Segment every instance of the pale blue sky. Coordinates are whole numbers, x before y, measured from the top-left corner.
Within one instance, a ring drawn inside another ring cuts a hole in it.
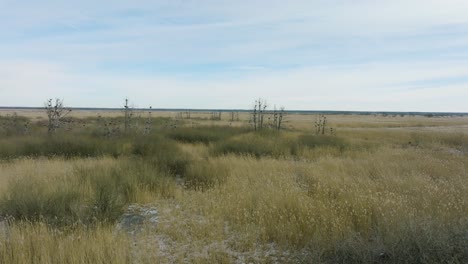
[[[0,106],[40,106],[49,97],[63,98],[68,106],[99,107],[119,107],[127,96],[139,107],[174,108],[249,108],[256,97],[263,97],[272,104],[284,106],[288,109],[312,110],[319,109],[342,110],[409,111],[449,111],[468,112],[468,1],[462,0],[311,0],[283,1],[249,0],[225,1],[221,0],[109,1],[45,1],[0,0]]]

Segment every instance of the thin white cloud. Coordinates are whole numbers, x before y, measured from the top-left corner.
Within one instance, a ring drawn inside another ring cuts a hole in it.
[[[56,65],[37,63],[18,63],[11,67],[14,63],[8,62],[0,66],[0,72],[5,72],[5,67],[9,68],[9,75],[21,77],[22,81],[11,81],[17,78],[0,78],[0,87],[4,87],[0,104],[11,105],[6,99],[16,98],[17,102],[24,102],[33,106],[41,105],[43,100],[49,97],[62,97],[72,106],[92,106],[119,107],[121,98],[130,97],[139,106],[148,106],[168,108],[186,107],[191,108],[206,108],[207,105],[213,108],[248,108],[253,98],[264,97],[272,103],[285,106],[290,109],[392,110],[394,106],[398,106],[400,111],[468,111],[467,104],[459,100],[450,104],[441,102],[439,98],[462,97],[468,98],[468,79],[466,84],[432,86],[422,93],[409,86],[405,89],[400,84],[430,78],[447,78],[468,72],[468,65],[455,65],[450,62],[440,65],[437,61],[427,65],[409,64],[380,65],[376,64],[363,65],[357,68],[337,67],[323,67],[278,71],[267,71],[239,79],[207,80],[183,80],[159,76],[143,78],[113,75],[105,75],[93,76],[74,74]],[[441,70],[441,66],[450,65],[452,70]]]
[[[467,106],[459,98],[467,95],[463,81],[459,84],[436,82],[423,90],[414,89],[414,82],[423,83],[437,80],[463,77],[468,71],[468,32],[464,29],[468,23],[468,2],[460,0],[402,0],[384,1],[362,0],[351,1],[337,0],[297,1],[259,0],[220,1],[170,0],[104,1],[19,1],[3,0],[0,4],[0,105],[39,105],[43,97],[64,97],[75,106],[115,106],[122,97],[131,96],[137,104],[167,107],[228,108],[247,108],[251,99],[261,96],[291,108],[306,109],[391,110],[411,111],[415,110],[468,111]],[[437,98],[447,98],[441,103]]]

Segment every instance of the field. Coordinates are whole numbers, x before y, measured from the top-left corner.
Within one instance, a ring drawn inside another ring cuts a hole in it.
[[[55,133],[47,133],[47,116],[40,111],[0,111],[0,263],[468,263],[468,116],[431,117],[400,115],[328,115],[325,133],[316,133],[316,115],[287,114],[280,132],[267,127],[255,132],[249,122],[250,114],[241,112],[233,121],[228,113],[223,113],[221,120],[211,120],[209,113],[191,113],[190,118],[172,112],[135,113],[128,128],[124,129],[123,113],[119,111],[98,112],[88,111],[74,111]]]

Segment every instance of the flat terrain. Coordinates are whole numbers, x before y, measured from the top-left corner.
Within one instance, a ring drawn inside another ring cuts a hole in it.
[[[73,111],[52,134],[47,132],[47,117],[44,112],[21,110],[1,110],[0,115],[0,263],[468,263],[468,116],[447,117],[362,115],[328,115],[325,128],[317,133],[317,115],[285,114],[281,131],[269,127],[275,117],[266,113],[264,128],[254,131],[249,113],[241,113],[232,120],[230,113],[223,113],[220,120],[213,120],[211,113],[191,113],[165,112],[132,112],[132,118],[126,121],[122,111]]]

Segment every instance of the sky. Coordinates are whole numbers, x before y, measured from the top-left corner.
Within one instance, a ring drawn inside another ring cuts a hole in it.
[[[263,98],[270,104],[296,110],[409,111],[468,112],[468,0],[275,0],[164,0],[102,1],[0,0],[0,106],[41,106],[49,98],[61,98],[68,107],[122,107],[126,97],[136,107],[170,108],[245,109],[252,107],[256,98]]]

